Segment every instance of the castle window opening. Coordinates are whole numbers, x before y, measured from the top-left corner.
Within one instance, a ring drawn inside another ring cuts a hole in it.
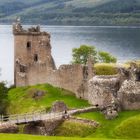
[[[20,65],[20,72],[25,73],[26,71],[26,67],[22,65]]]
[[[31,47],[31,42],[29,40],[27,43],[27,49],[30,49]]]
[[[35,54],[34,57],[34,61],[37,62],[38,60],[38,54]]]

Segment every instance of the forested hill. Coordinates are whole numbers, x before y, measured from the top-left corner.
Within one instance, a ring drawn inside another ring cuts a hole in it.
[[[23,22],[27,24],[46,24],[75,25],[140,25],[140,0],[0,0],[0,23],[12,23],[15,18],[15,17],[20,16]]]

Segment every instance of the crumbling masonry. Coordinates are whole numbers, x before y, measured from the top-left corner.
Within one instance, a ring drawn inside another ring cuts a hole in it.
[[[51,53],[50,34],[46,32],[41,32],[39,26],[30,28],[26,30],[24,30],[19,20],[13,26],[14,41],[15,51],[15,58],[14,62],[16,63],[14,65],[15,71],[14,79],[16,87],[21,86],[25,86],[38,84],[47,83],[51,84],[58,87],[66,89],[75,93],[76,93],[77,97],[87,99],[87,83],[89,79],[93,77],[92,67],[92,63],[88,62],[88,66],[83,66],[78,64],[74,65],[62,65],[57,69]]]

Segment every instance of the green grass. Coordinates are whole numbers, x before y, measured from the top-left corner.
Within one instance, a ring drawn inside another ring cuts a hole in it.
[[[95,71],[97,75],[114,75],[118,73],[116,66],[116,64],[111,64],[113,63],[109,64],[111,63],[98,63],[94,65]]]
[[[0,140],[112,140],[114,139],[99,138],[81,138],[67,137],[53,137],[39,136],[25,135],[23,135],[19,134],[21,135],[9,134],[0,134]],[[122,138],[121,140],[123,140]]]
[[[140,138],[140,115],[139,115],[132,117],[124,121],[119,125],[116,127],[115,132],[118,137],[133,138]]]
[[[56,129],[55,134],[57,136],[72,137],[85,137],[89,135],[94,132],[95,132],[95,130],[96,128],[92,126],[89,126],[89,125],[77,122],[70,121],[66,121]]]
[[[117,126],[122,128],[122,129],[127,127],[122,127],[121,123],[122,123],[126,120],[130,118],[135,116],[139,117],[140,113],[140,111],[124,111],[119,113],[119,117],[113,120],[106,120],[104,117],[104,115],[98,112],[95,112],[85,113],[77,115],[79,117],[85,118],[98,121],[101,125],[98,129],[96,129],[95,133],[93,133],[87,137],[102,138],[124,138],[124,135],[122,135],[118,136],[116,133]],[[137,130],[133,130],[134,134],[135,135],[139,135],[136,133],[140,133],[140,129],[138,129],[136,128],[140,128],[139,127],[140,126],[135,127],[136,129]],[[132,131],[131,129],[128,131],[127,131],[129,134],[129,131]],[[128,137],[131,139],[132,139],[132,137]]]
[[[57,100],[60,100],[65,102],[68,106],[68,107],[73,108],[80,108],[89,106],[88,102],[84,100],[78,99],[76,98],[74,94],[68,91],[58,88],[52,86],[47,84],[42,84],[44,85],[39,85],[28,87],[23,87],[11,89],[8,94],[8,99],[9,97],[10,104],[7,111],[8,111],[9,115],[10,114],[24,113],[29,112],[46,108],[49,108],[53,105],[51,104]],[[36,99],[32,98],[33,92],[35,90],[43,90],[45,93],[45,95],[39,99]]]

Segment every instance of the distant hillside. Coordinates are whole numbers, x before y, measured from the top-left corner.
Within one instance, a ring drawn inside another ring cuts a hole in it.
[[[3,23],[12,23],[15,18],[15,17],[19,16],[21,17],[23,22],[27,24],[49,24],[76,25],[140,25],[140,0],[33,0],[35,1],[27,0],[0,0],[0,22]]]

